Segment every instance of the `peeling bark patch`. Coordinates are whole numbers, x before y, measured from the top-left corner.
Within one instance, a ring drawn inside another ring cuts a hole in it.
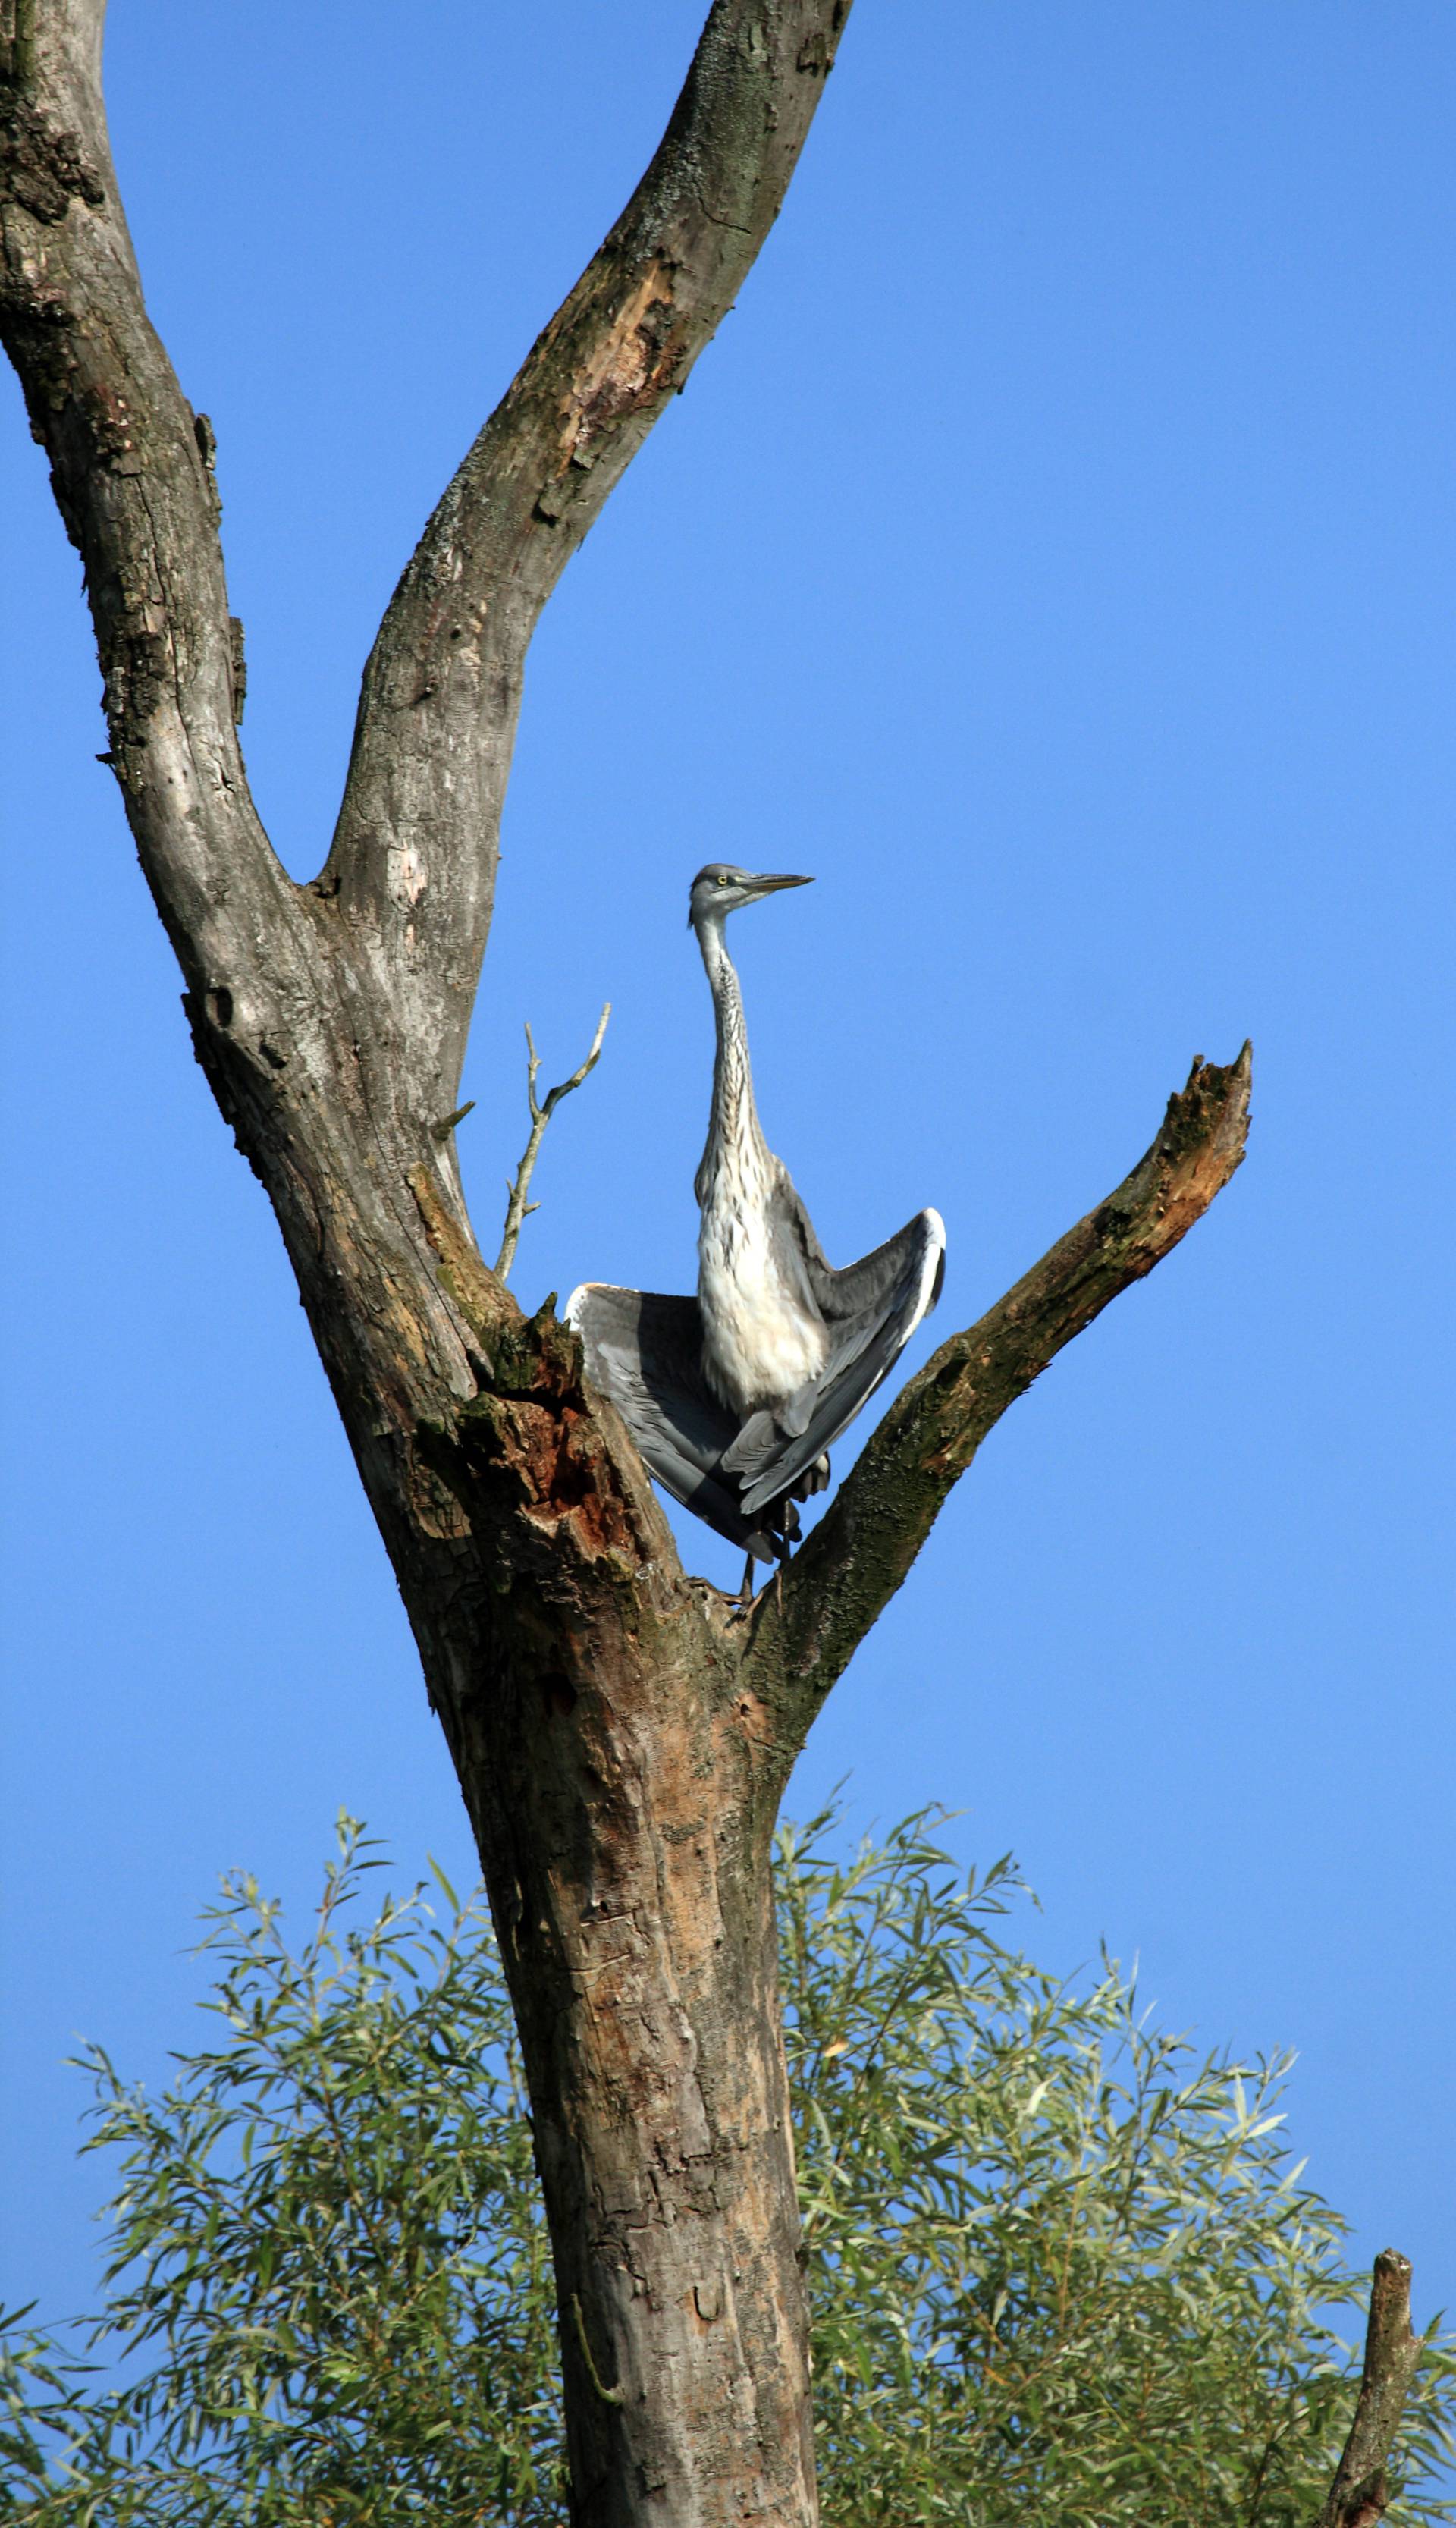
[[[105,203],[105,191],[98,176],[85,159],[76,134],[53,128],[25,96],[15,96],[8,102],[0,128],[0,200],[10,199],[46,224],[56,224],[65,218],[74,199],[98,209]]]
[[[166,635],[160,630],[128,627],[107,645],[103,658],[104,704],[114,748],[120,753],[144,745],[144,728],[160,709],[166,693],[169,661]],[[130,778],[139,778],[139,766],[130,766]]]
[[[407,843],[395,843],[389,846],[386,854],[388,889],[391,897],[403,910],[412,911],[426,890],[427,875],[424,864],[415,845]]]
[[[591,350],[591,356],[572,384],[563,419],[563,456],[580,461],[594,440],[629,414],[669,391],[685,355],[685,344],[673,342],[675,268],[667,262],[652,261]]]
[[[135,445],[136,419],[130,398],[114,382],[103,380],[92,385],[87,397],[87,416],[96,456],[118,474],[139,475],[144,470]],[[158,594],[153,563],[148,559],[146,587],[154,599]],[[132,594],[130,602],[138,605],[145,602],[141,594]]]
[[[247,690],[247,672],[244,625],[238,616],[229,616],[230,658],[233,684],[234,723],[239,727],[243,721]]]

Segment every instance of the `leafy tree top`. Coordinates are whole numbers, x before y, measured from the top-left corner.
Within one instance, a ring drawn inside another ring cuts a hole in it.
[[[1239,2067],[1154,2028],[1116,1964],[1067,1984],[1005,1946],[997,1928],[1018,1891],[1009,1862],[966,1881],[938,1847],[928,1812],[844,1860],[830,1814],[780,1837],[778,1894],[787,2034],[814,2319],[815,2409],[825,2517],[839,2528],[1291,2528],[1316,2516],[1350,2415],[1353,2367],[1333,2323],[1366,2290],[1342,2259],[1343,2225],[1288,2162],[1279,2098],[1287,2057]],[[447,1886],[364,1904],[379,1848],[344,1817],[315,1923],[296,1953],[253,1879],[232,1878],[207,1918],[217,2041],[183,2057],[163,2097],[125,2084],[99,2047],[84,2058],[97,2094],[88,2145],[118,2159],[104,2303],[80,2352],[15,2322],[3,2372],[1,2521],[36,2528],[557,2528],[565,2505],[554,2301],[525,2097],[498,1957],[481,1903]],[[1456,2417],[1456,2359],[1444,2344],[1427,2350],[1408,2413],[1390,2528],[1456,2519],[1440,2489]]]

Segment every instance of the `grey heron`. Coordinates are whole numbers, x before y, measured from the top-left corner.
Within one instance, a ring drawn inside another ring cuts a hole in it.
[[[756,1114],[741,987],[723,936],[730,913],[808,879],[710,864],[693,881],[689,915],[703,960],[715,1009],[716,1048],[708,1135],[694,1186],[701,1211],[697,1298],[588,1284],[573,1292],[564,1313],[583,1341],[588,1374],[617,1407],[653,1476],[679,1501],[756,1560],[782,1559],[799,1525],[796,1503],[828,1485],[828,1448],[889,1372],[915,1328],[940,1296],[946,1237],[939,1213],[927,1208],[862,1260],[839,1271],[830,1266],[786,1168],[766,1146]]]

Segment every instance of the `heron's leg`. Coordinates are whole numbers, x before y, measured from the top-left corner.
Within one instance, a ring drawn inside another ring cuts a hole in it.
[[[801,1524],[791,1500],[786,1499],[782,1505],[783,1521],[781,1534],[773,1539],[776,1550],[776,1563],[772,1581],[777,1608],[782,1610],[782,1577],[784,1568],[793,1556],[793,1551],[801,1533]]]
[[[737,1603],[740,1608],[746,1612],[751,1606],[754,1595],[754,1555],[749,1554],[743,1582]]]

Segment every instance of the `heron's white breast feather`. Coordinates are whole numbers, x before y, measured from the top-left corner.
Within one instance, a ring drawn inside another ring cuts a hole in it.
[[[766,1177],[755,1153],[738,1148],[731,1155],[738,1162],[717,1168],[703,1207],[700,1238],[700,1295],[705,1334],[704,1369],[713,1391],[742,1416],[791,1396],[821,1371],[827,1352],[826,1329],[794,1287],[776,1250]]]

